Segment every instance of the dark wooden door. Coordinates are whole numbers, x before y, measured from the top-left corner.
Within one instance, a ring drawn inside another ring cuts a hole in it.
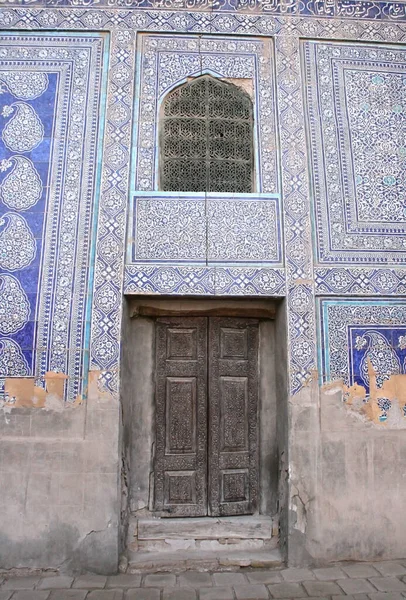
[[[156,326],[156,438],[154,484],[155,509],[173,516],[203,516],[207,514],[207,318],[168,318],[158,320]]]
[[[209,506],[211,516],[251,514],[256,511],[258,502],[258,322],[252,319],[224,318],[210,318],[209,323]]]
[[[156,440],[154,473],[155,491],[155,509],[168,516],[218,516],[252,514],[257,510],[258,490],[258,321],[251,319],[172,317],[157,320],[156,333]]]

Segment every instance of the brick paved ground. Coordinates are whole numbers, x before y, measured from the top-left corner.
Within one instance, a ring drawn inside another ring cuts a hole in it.
[[[399,561],[368,563],[349,563],[325,568],[303,569],[243,570],[236,572],[220,572],[206,573],[190,571],[178,574],[162,573],[139,575],[120,575],[108,577],[93,575],[85,575],[75,578],[64,575],[56,576],[2,577],[0,588],[0,600],[183,600],[286,600],[290,599],[333,600],[406,600],[406,561]]]

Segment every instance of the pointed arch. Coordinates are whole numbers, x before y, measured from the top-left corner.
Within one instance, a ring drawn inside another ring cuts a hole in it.
[[[254,192],[253,149],[253,107],[251,99],[247,93],[238,86],[218,79],[210,75],[204,75],[186,82],[168,93],[163,102],[161,112],[159,141],[160,147],[160,188],[165,191],[244,193]]]

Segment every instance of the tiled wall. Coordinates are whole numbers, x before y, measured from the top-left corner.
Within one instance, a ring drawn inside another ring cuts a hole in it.
[[[60,372],[67,376],[65,398],[74,401],[82,392],[83,368],[87,361],[91,291],[91,240],[98,199],[98,156],[103,115],[103,62],[107,47],[107,34],[16,34],[3,32],[0,38],[1,57],[0,134],[1,175],[0,183],[1,311],[0,323],[2,376],[35,376],[37,385],[43,385],[45,372]],[[8,396],[7,401],[12,404],[14,399]]]
[[[403,26],[385,6],[378,5],[386,19],[373,23],[361,20],[323,21],[309,15],[296,20],[229,12],[197,13],[136,11],[108,13],[103,10],[70,9],[66,15],[58,9],[1,10],[0,19],[11,31],[2,35],[1,198],[1,298],[4,307],[0,323],[3,375],[36,377],[36,385],[44,385],[43,376],[48,371],[66,374],[65,398],[73,402],[83,394],[88,366],[102,371],[103,386],[117,391],[122,289],[126,293],[198,294],[288,296],[292,392],[298,391],[316,365],[315,295],[373,296],[404,293],[405,154],[403,146],[405,61],[402,46]],[[201,195],[158,193],[158,124],[160,105],[167,92],[190,77],[205,73],[239,83],[251,92],[254,108],[256,193],[243,197],[217,198]],[[163,28],[176,34],[135,34],[133,28]],[[12,34],[26,19],[37,32]],[[79,33],[65,34],[64,29],[74,22]],[[347,37],[347,42],[324,41],[320,38]],[[122,277],[126,230],[127,240],[124,281]],[[105,33],[86,33],[89,28],[104,29]],[[54,28],[54,33],[40,33],[41,27]],[[319,39],[299,42],[303,34]],[[183,233],[176,238],[174,221]],[[362,34],[369,42],[354,42]],[[392,43],[377,46],[371,40]],[[323,12],[334,9],[325,2]],[[258,31],[271,37],[256,38]],[[299,10],[292,4],[287,13]],[[246,38],[232,35],[244,31]]]
[[[339,406],[359,414],[363,434],[404,428],[405,326],[405,172],[404,123],[406,7],[402,2],[345,0],[295,1],[127,0],[11,0],[0,8],[0,218],[0,365],[2,380],[29,379],[36,394],[58,376],[64,382],[62,413],[54,412],[52,403],[39,412],[33,404],[15,409],[16,397],[7,395],[1,422],[4,437],[13,434],[0,465],[8,505],[27,510],[21,490],[31,489],[29,464],[14,488],[6,455],[14,448],[25,448],[28,437],[46,437],[46,446],[62,438],[67,427],[74,446],[87,445],[95,426],[98,437],[91,464],[76,465],[80,487],[73,511],[59,511],[55,537],[63,539],[63,527],[69,522],[75,530],[62,558],[90,533],[99,532],[101,554],[106,530],[115,552],[103,556],[113,569],[117,552],[121,494],[119,432],[119,388],[123,294],[286,296],[287,347],[290,409],[321,416],[307,419],[309,437],[294,434],[289,440],[290,471],[294,487],[309,481],[308,498],[314,497],[318,446],[317,425],[327,428],[328,398],[319,403],[320,387],[332,385],[341,390]],[[177,85],[203,72],[235,82],[252,94],[255,120],[255,194],[230,198],[159,193],[157,126],[162,98]],[[102,520],[92,521],[87,482],[102,480],[109,454],[108,484],[98,499]],[[22,548],[29,522],[33,539],[38,539],[34,518],[27,513],[20,527]],[[194,243],[188,245],[184,228],[175,229],[188,215]],[[289,499],[292,515],[299,514],[298,491]],[[85,403],[88,377],[93,383],[93,400]],[[300,523],[291,530],[305,539]],[[309,385],[319,368],[317,389]],[[51,544],[45,532],[39,549]],[[347,432],[348,421],[338,419],[339,426]],[[64,500],[57,488],[55,503]],[[91,545],[82,551],[93,558]],[[198,245],[204,236],[212,245]],[[302,548],[297,538],[290,548]]]

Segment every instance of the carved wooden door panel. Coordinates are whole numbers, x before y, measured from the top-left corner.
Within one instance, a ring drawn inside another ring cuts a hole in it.
[[[258,321],[251,319],[225,318],[211,318],[209,324],[209,509],[212,516],[251,514],[256,511],[258,500]]]
[[[155,509],[163,512],[170,516],[207,516],[207,318],[158,318],[156,326],[156,438],[154,480]]]
[[[258,321],[253,319],[189,317],[158,318],[156,326],[156,439],[154,473],[154,502],[156,510],[167,516],[220,516],[250,514],[256,512],[258,501]]]

